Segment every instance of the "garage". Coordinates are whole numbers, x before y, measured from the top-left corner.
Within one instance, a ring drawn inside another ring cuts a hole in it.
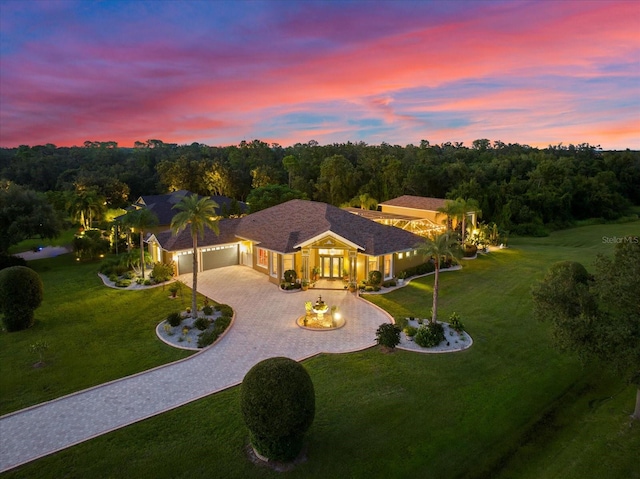
[[[226,245],[202,249],[202,270],[208,270],[227,266],[238,265],[239,263],[239,251],[237,243],[230,245]]]
[[[184,253],[178,255],[178,270],[179,274],[185,274],[193,272],[193,253]]]

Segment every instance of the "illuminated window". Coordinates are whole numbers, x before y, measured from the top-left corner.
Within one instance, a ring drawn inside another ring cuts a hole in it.
[[[258,266],[265,268],[269,267],[268,266],[268,253],[265,249],[259,248],[257,250],[257,262]]]
[[[375,257],[370,257],[368,260],[368,270],[369,272],[373,271],[378,270],[378,259]]]
[[[404,255],[403,253],[398,253],[398,259],[403,259]]]
[[[385,278],[390,278],[391,276],[391,269],[392,255],[385,255],[384,258],[384,274]]]
[[[283,271],[292,270],[294,270],[294,255],[290,254],[288,255],[284,255],[283,258]]]

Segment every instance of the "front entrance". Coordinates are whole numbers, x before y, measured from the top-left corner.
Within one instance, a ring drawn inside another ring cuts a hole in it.
[[[320,256],[321,271],[320,274],[322,278],[327,279],[342,279],[343,273],[343,261],[344,261],[342,256]]]

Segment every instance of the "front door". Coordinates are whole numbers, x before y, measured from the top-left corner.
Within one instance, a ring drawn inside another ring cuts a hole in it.
[[[343,270],[343,256],[321,256],[321,277],[328,279],[341,279]]]

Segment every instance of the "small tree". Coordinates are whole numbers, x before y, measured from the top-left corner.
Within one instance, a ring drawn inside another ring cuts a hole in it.
[[[3,321],[6,328],[9,332],[27,329],[33,325],[34,314],[34,310],[40,306],[43,298],[43,284],[38,274],[30,268],[23,266],[14,266],[0,270],[0,311],[3,315]]]
[[[390,349],[394,349],[400,342],[400,334],[401,330],[397,325],[389,323],[382,323],[378,328],[376,332],[376,338],[378,345],[386,347]]]
[[[262,361],[251,368],[244,378],[240,393],[240,402],[243,419],[250,432],[251,444],[259,454],[271,460],[290,461],[296,458],[302,449],[304,434],[312,424],[315,414],[315,392],[310,376],[302,365],[291,359],[283,357],[276,357]]]
[[[640,419],[640,303],[637,298],[640,287],[640,243],[637,237],[627,237],[617,244],[613,260],[599,255],[596,261],[596,272],[592,277],[581,264],[567,261],[552,265],[542,281],[533,286],[534,316],[539,320],[551,322],[555,341],[559,349],[576,353],[583,361],[600,360],[637,387],[636,404],[632,418]]]
[[[40,366],[44,365],[44,360],[45,352],[48,350],[49,346],[44,340],[39,340],[29,346],[30,350],[38,357],[38,361],[34,366]]]

